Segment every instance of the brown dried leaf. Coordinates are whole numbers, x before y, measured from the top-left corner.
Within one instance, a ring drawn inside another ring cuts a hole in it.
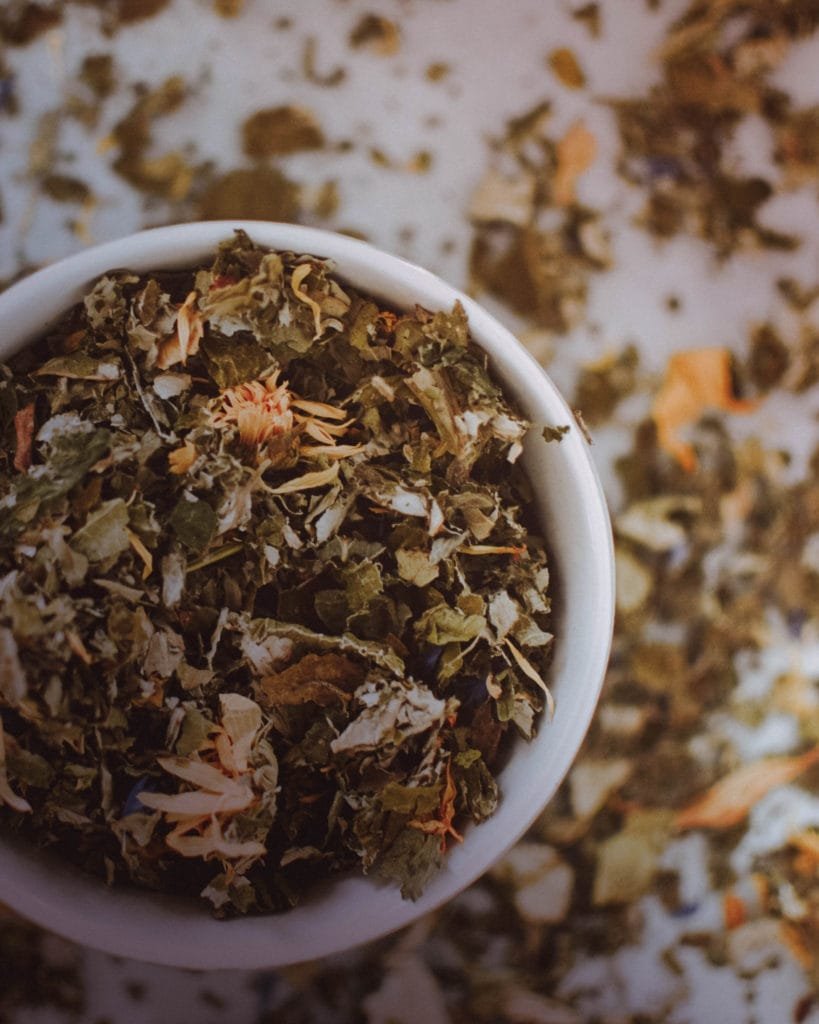
[[[32,458],[31,453],[35,423],[35,404],[32,402],[18,410],[14,418],[16,445],[13,467],[19,472],[26,472],[31,464]]]
[[[339,466],[337,462],[325,469],[306,473],[290,480],[276,488],[271,488],[270,493],[277,494],[291,494],[320,487],[332,482],[339,476]]]
[[[549,55],[548,60],[549,66],[560,82],[568,88],[575,89],[582,88],[586,83],[586,77],[573,51],[565,47],[553,50]]]
[[[244,0],[214,0],[214,8],[217,14],[225,18],[230,18],[238,16],[242,13],[244,6]]]
[[[668,839],[671,815],[667,810],[640,810],[632,812],[622,830],[602,842],[597,849],[597,860],[592,897],[595,906],[615,905],[638,899],[650,886],[657,868],[657,861]]]
[[[187,857],[208,859],[215,856],[223,860],[240,860],[244,858],[257,858],[266,855],[267,849],[263,843],[253,840],[237,840],[224,837],[219,820],[213,817],[201,834],[185,835],[189,828],[184,824],[167,835],[166,844],[181,855]]]
[[[364,674],[361,666],[342,655],[331,652],[323,654],[309,653],[283,671],[265,677],[261,682],[261,694],[271,705],[290,705],[311,702],[324,706],[349,699],[352,693],[363,680]]]
[[[173,450],[168,454],[169,472],[174,475],[184,475],[192,466],[198,457],[198,453],[195,445],[190,441],[186,441],[181,447]]]
[[[301,151],[321,148],[324,143],[323,133],[313,113],[304,107],[292,105],[283,105],[260,110],[246,119],[242,126],[243,151],[252,158],[264,158],[286,155]]]
[[[401,38],[398,27],[394,22],[385,17],[373,14],[367,14],[362,17],[351,32],[349,38],[350,46],[356,49],[367,48],[372,52],[381,56],[393,56],[399,51]]]
[[[251,168],[241,168],[230,171],[210,182],[198,200],[197,209],[198,218],[207,220],[236,219],[240,218],[286,221],[297,220],[300,210],[300,188],[277,168],[261,166]]]

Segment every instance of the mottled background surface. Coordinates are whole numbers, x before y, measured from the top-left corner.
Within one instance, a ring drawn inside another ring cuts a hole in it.
[[[85,246],[149,226],[189,219],[238,216],[293,220],[354,233],[433,270],[482,299],[537,355],[587,423],[615,521],[619,574],[617,631],[607,687],[585,747],[553,806],[498,868],[432,917],[373,947],[274,973],[191,973],[125,962],[83,951],[8,916],[0,921],[0,1022],[415,1022],[782,1024],[819,1021],[819,769],[811,766],[819,735],[819,487],[816,483],[819,259],[819,2],[815,0],[510,0],[389,0],[373,5],[354,0],[121,0],[59,3],[6,1],[0,7],[0,279],[7,281]]]

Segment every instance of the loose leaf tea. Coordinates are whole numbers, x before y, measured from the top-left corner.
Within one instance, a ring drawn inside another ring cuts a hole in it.
[[[529,482],[517,462],[528,425],[506,400],[471,338],[464,310],[396,312],[347,286],[317,257],[263,250],[240,231],[200,270],[107,273],[44,339],[12,359],[0,382],[0,798],[2,829],[17,831],[107,877],[168,891],[202,893],[220,914],[286,908],[316,878],[357,866],[395,881],[415,899],[465,825],[491,816],[498,799],[497,770],[515,733],[530,738],[540,711],[554,705],[543,675],[550,648],[548,571],[543,541],[523,512],[532,503]]]

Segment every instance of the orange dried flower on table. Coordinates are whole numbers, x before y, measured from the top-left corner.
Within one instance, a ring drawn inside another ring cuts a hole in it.
[[[683,351],[672,356],[669,361],[664,382],[655,396],[652,408],[652,417],[656,425],[660,445],[679,462],[686,471],[691,472],[697,468],[697,459],[693,446],[678,436],[681,429],[695,422],[707,409],[716,409],[739,413],[751,412],[757,406],[756,401],[736,399],[733,394],[731,375],[731,355],[728,350],[715,348]]]
[[[575,201],[575,187],[578,179],[592,164],[596,156],[597,148],[596,138],[581,121],[577,121],[568,130],[565,136],[558,142],[556,147],[557,165],[554,176],[552,190],[553,199],[557,205],[566,206]]]
[[[728,828],[742,821],[754,805],[776,787],[789,783],[819,760],[819,748],[814,748],[800,755],[772,757],[742,766],[721,779],[695,801],[679,811],[676,817],[676,824],[679,829],[698,828]]]

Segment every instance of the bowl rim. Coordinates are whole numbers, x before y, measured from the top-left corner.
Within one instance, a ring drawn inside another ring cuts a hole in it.
[[[47,859],[0,836],[0,900],[33,922],[83,945],[134,959],[194,969],[272,968],[339,953],[388,934],[444,904],[484,874],[530,828],[569,771],[593,717],[603,683],[611,646],[615,607],[614,554],[611,524],[602,486],[581,430],[573,429],[561,440],[554,464],[582,498],[579,518],[592,550],[581,553],[593,578],[583,582],[592,630],[556,638],[556,646],[578,658],[584,687],[582,704],[568,710],[560,734],[550,738],[548,756],[557,767],[503,833],[491,829],[505,805],[477,828],[496,840],[492,843],[463,844],[447,852],[444,866],[418,901],[401,900],[399,893],[363,877],[345,878],[319,890],[343,894],[334,902],[356,911],[345,921],[323,922],[319,894],[286,913],[216,921],[199,907],[159,894],[108,889],[95,877],[60,870],[64,885],[51,879]],[[6,338],[0,337],[0,361],[42,333],[103,273],[129,268],[139,271],[192,265],[239,229],[265,247],[331,259],[340,278],[399,307],[418,302],[430,308],[450,308],[458,300],[466,310],[473,339],[486,350],[502,382],[525,404],[547,410],[552,418],[575,425],[574,415],[547,374],[507,328],[472,298],[420,266],[352,237],[312,227],[267,221],[225,220],[176,224],[141,231],[79,251],[25,277],[0,294],[0,318]],[[537,735],[549,734],[547,725]]]

